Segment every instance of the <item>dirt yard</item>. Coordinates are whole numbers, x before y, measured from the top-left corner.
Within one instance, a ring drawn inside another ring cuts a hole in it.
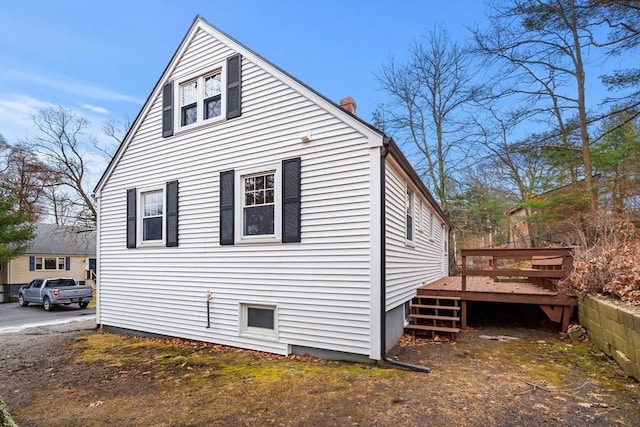
[[[366,365],[342,363],[297,357],[283,357],[177,340],[144,339],[91,331],[40,329],[20,334],[0,335],[0,394],[19,426],[198,426],[261,425],[296,426],[541,426],[640,426],[640,384],[625,376],[615,363],[589,345],[561,340],[556,332],[493,326],[471,329],[461,334],[455,342],[404,338],[391,354],[401,360],[429,366],[433,371],[427,374],[402,370],[386,365]]]

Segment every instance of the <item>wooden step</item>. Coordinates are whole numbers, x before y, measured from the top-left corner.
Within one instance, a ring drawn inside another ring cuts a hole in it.
[[[456,317],[450,316],[435,315],[415,314],[409,314],[409,318],[422,319],[438,320],[455,321],[460,321],[460,317],[454,316]]]
[[[415,304],[411,304],[411,307],[420,308],[431,309],[448,310],[459,311],[461,308],[458,306],[449,306],[435,305]]]
[[[422,325],[410,324],[405,327],[405,329],[421,330],[426,331],[446,332],[451,333],[459,333],[461,328],[447,327],[428,325]]]

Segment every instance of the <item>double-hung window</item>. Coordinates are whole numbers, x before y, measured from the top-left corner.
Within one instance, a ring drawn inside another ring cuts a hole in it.
[[[406,196],[406,241],[413,241],[414,239],[414,193],[407,189]]]
[[[434,217],[433,212],[430,212],[429,219],[429,238],[432,239],[434,238]]]
[[[206,120],[221,116],[222,106],[221,95],[222,97],[222,75],[220,71],[211,75],[204,77],[204,98],[203,102],[204,120]]]
[[[275,171],[246,176],[242,176],[243,198],[243,205],[242,209],[243,223],[242,236],[271,236],[275,234]]]
[[[68,257],[30,257],[30,271],[53,270],[69,270],[70,261]]]
[[[198,119],[197,109],[198,93],[198,81],[194,80],[180,85],[181,116],[181,126],[185,126],[197,123]]]
[[[270,167],[244,170],[237,175],[236,210],[236,243],[246,242],[275,241],[280,240],[280,221],[282,208],[281,203],[280,173],[281,169],[280,165],[275,164]]]
[[[196,77],[183,82],[178,85],[178,97],[180,105],[179,113],[180,115],[179,119],[180,127],[185,127],[204,123],[211,120],[221,118],[223,113],[223,93],[222,68]]]
[[[164,193],[163,189],[159,189],[140,193],[141,197],[141,241],[144,243],[157,243],[163,241],[164,209]]]
[[[174,180],[156,186],[141,188],[132,188],[127,190],[126,197],[126,247],[132,249],[141,246],[157,246],[178,247],[178,181]]]
[[[189,129],[203,124],[240,117],[242,113],[242,92],[241,88],[242,68],[242,59],[240,54],[234,54],[217,64],[193,74],[181,76],[177,79],[164,82],[162,90],[162,136],[166,138],[183,129]]]
[[[226,245],[253,243],[296,243],[301,241],[301,158],[297,157],[266,165],[240,170],[229,170],[220,172],[220,245]]]

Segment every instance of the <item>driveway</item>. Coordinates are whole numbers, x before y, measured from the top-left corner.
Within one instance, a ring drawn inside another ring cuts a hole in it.
[[[20,332],[25,329],[30,328],[46,326],[60,325],[78,322],[85,322],[91,325],[88,327],[95,327],[96,309],[94,308],[79,309],[77,304],[66,306],[62,305],[49,312],[44,311],[41,305],[30,305],[26,307],[20,307],[17,302],[0,304],[0,334]]]

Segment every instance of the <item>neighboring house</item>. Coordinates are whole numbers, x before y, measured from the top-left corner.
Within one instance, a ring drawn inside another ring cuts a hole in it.
[[[571,246],[580,246],[584,237],[580,235],[584,232],[587,222],[584,217],[591,211],[585,193],[585,181],[581,180],[574,184],[570,184],[555,188],[535,196],[528,200],[524,204],[513,209],[508,212],[509,229],[509,248],[546,247]],[[595,186],[599,184],[600,175],[594,175],[592,181]]]
[[[26,252],[22,255],[0,265],[0,302],[8,302],[11,295],[17,295],[19,287],[36,278],[58,276],[71,277],[78,281],[84,281],[88,284],[94,284],[96,265],[96,232],[83,228],[50,224],[35,224],[35,235]]]
[[[341,108],[197,16],[94,190],[98,206],[98,299],[97,322],[103,327],[185,338],[281,354],[305,353],[334,358],[377,359],[401,337],[411,299],[420,285],[448,275],[448,237],[450,226],[438,205],[393,141],[355,116],[355,102],[348,97]]]

